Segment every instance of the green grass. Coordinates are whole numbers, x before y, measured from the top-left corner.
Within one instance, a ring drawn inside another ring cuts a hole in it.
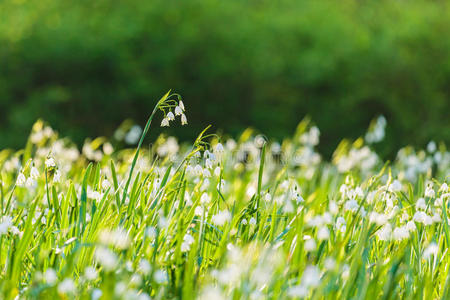
[[[180,145],[162,134],[149,149],[142,144],[155,114],[162,110],[165,116],[179,104],[180,96],[168,93],[159,101],[151,115],[136,149],[121,149],[119,141],[112,141],[117,150],[111,151],[111,143],[103,137],[88,142],[79,154],[69,140],[60,138],[40,120],[35,124],[25,149],[17,152],[6,150],[0,152],[1,179],[0,260],[0,299],[73,299],[195,299],[269,299],[292,298],[325,299],[446,299],[450,298],[448,209],[449,189],[444,183],[448,178],[450,155],[443,144],[425,150],[401,149],[395,162],[382,162],[362,138],[355,141],[343,141],[336,151],[332,162],[323,161],[315,151],[319,131],[307,120],[301,122],[292,138],[279,143],[269,142],[247,129],[237,141],[226,140],[205,130],[192,145]],[[20,172],[27,181],[21,182]],[[56,163],[46,165],[52,158]]]

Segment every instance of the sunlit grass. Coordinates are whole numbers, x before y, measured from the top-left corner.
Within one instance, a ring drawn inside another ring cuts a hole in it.
[[[427,150],[401,149],[395,162],[384,164],[371,149],[370,143],[383,141],[385,123],[383,119],[373,122],[365,139],[341,142],[331,162],[324,161],[314,149],[319,141],[319,130],[306,120],[300,123],[292,138],[277,144],[247,129],[237,141],[203,131],[192,145],[180,145],[172,138],[161,135],[150,149],[143,146],[144,138],[156,113],[162,109],[165,126],[180,116],[182,123],[187,122],[181,97],[167,93],[157,104],[135,149],[120,149],[120,133],[112,141],[102,138],[86,141],[81,154],[67,139],[60,139],[57,134],[40,120],[35,124],[25,149],[17,152],[6,150],[0,151],[1,181],[0,260],[0,298],[159,299],[271,299],[290,298],[337,299],[409,298],[432,299],[449,297],[448,210],[449,189],[447,185],[450,155],[443,144],[430,143]]]

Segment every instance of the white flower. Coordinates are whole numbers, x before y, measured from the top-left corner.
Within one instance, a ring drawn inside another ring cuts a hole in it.
[[[221,169],[218,165],[214,170],[214,175],[217,177],[219,177],[221,172]]]
[[[317,238],[320,240],[328,240],[330,236],[330,233],[327,227],[326,226],[322,226],[324,227],[319,228],[317,235]]]
[[[61,174],[59,170],[56,170],[55,174],[54,172],[53,182],[56,183],[60,182],[61,176]]]
[[[311,238],[307,240],[306,240],[304,244],[304,249],[309,252],[315,250],[317,246],[315,240]]]
[[[51,285],[55,284],[58,278],[57,279],[57,275],[54,269],[50,268],[49,268],[45,271],[44,276],[44,278],[47,284]]]
[[[180,106],[176,106],[175,109],[175,115],[178,116],[182,114],[183,112],[183,111]]]
[[[187,119],[185,114],[182,114],[181,117],[181,124],[184,125],[188,124]]]
[[[211,177],[211,172],[206,168],[204,168],[202,173],[204,177]]]
[[[195,239],[189,234],[185,234],[185,236],[183,238],[183,242],[181,246],[181,250],[182,252],[186,252],[190,250],[191,246],[195,241]]]
[[[120,228],[116,229],[111,231],[107,230],[104,230],[99,233],[99,241],[104,244],[116,247],[122,250],[127,249],[130,243],[130,239],[127,233],[124,229]]]
[[[435,192],[432,187],[431,185],[428,185],[425,191],[425,197],[429,197],[431,198],[435,197]]]
[[[184,112],[185,108],[184,104],[182,100],[179,100],[178,106],[179,106]]]
[[[65,294],[74,293],[75,291],[75,285],[72,279],[68,278],[65,278],[58,286],[58,292],[61,294]]]
[[[106,271],[112,271],[116,268],[117,264],[117,255],[107,248],[101,247],[100,247],[95,250],[95,258]]]
[[[106,190],[107,189],[111,186],[110,182],[106,179],[105,178],[102,182],[102,188]]]
[[[442,220],[440,214],[437,212],[435,212],[432,217],[432,221],[435,223],[440,223]]]
[[[346,229],[346,220],[342,217],[338,217],[336,222],[336,226],[337,230],[338,230],[343,233],[345,233]]]
[[[92,281],[98,278],[98,274],[97,270],[93,267],[91,266],[89,266],[85,268],[84,272],[84,276],[87,280]]]
[[[325,259],[324,264],[325,269],[326,269],[330,270],[335,268],[336,264],[336,262],[334,258],[330,257],[329,257]]]
[[[250,225],[256,225],[256,219],[253,217],[252,217],[249,222]]]
[[[431,242],[428,246],[424,251],[423,255],[425,259],[428,259],[432,256],[430,255],[436,256],[439,250],[439,249],[438,245],[434,242]]]
[[[387,241],[391,238],[392,232],[392,228],[390,224],[389,223],[385,225],[379,230],[378,229],[377,235],[379,239],[383,241]]]
[[[197,216],[202,216],[203,214],[203,208],[201,206],[197,206],[194,211],[194,214]]]
[[[203,193],[200,199],[200,203],[203,204],[208,204],[210,201],[210,197],[207,193]]]
[[[222,226],[231,219],[231,215],[228,210],[223,210],[225,211],[220,211],[216,214],[212,216],[212,221],[215,225],[220,226]]]
[[[415,224],[414,221],[409,221],[408,223],[407,221],[406,227],[410,232],[415,231],[417,229]]]
[[[296,285],[289,288],[287,292],[290,297],[294,298],[298,297],[299,298],[305,298],[308,294],[308,290],[305,286],[300,284],[301,285]]]
[[[16,183],[17,186],[21,187],[25,186],[26,180],[26,179],[25,175],[21,172],[20,172],[17,178]]]
[[[50,157],[46,159],[45,164],[47,168],[55,167],[56,165],[55,160],[51,157]]]
[[[413,219],[413,220],[417,222],[422,223],[425,225],[431,225],[433,222],[431,217],[424,212],[422,211],[418,211],[414,214]]]
[[[409,237],[409,232],[407,226],[402,226],[394,229],[393,234],[393,238],[398,241],[405,239]]]
[[[142,128],[138,125],[134,125],[129,131],[126,135],[124,140],[125,140],[126,143],[131,145],[136,144],[141,136],[142,132]]]
[[[169,121],[165,116],[161,122],[161,127],[168,127],[169,125]]]
[[[36,180],[39,179],[40,175],[40,174],[37,168],[33,166],[31,169],[30,174],[30,176],[31,178]]]
[[[394,192],[401,191],[402,189],[402,185],[400,181],[396,179],[396,180],[393,181],[390,185],[388,189],[389,191]]]
[[[25,185],[27,186],[25,187],[32,188],[36,187],[37,184],[36,180],[32,179],[34,178],[29,177],[26,181]]]
[[[315,266],[310,265],[305,268],[301,281],[304,286],[309,287],[315,287],[319,285],[320,279],[320,272],[319,268]]]
[[[416,209],[425,210],[427,206],[424,198],[419,198],[416,203]]]
[[[171,121],[175,120],[175,116],[171,111],[167,114],[166,118],[170,121]]]
[[[141,259],[139,262],[138,269],[145,275],[146,275],[150,274],[151,270],[151,266],[149,262],[145,259]]]
[[[215,152],[220,154],[224,152],[224,148],[222,144],[220,143],[218,143],[215,147],[214,152],[215,150]]]
[[[351,210],[349,211],[355,212],[358,208],[359,206],[356,200],[352,199],[347,201],[346,202],[344,206],[345,211],[346,210]]]
[[[434,141],[430,141],[427,146],[427,151],[431,153],[434,153],[436,151],[437,147],[435,142]]]
[[[157,283],[161,284],[166,282],[167,280],[167,273],[163,270],[157,270],[154,275],[154,279]]]
[[[92,300],[96,300],[100,299],[100,298],[102,295],[103,294],[101,290],[97,288],[93,289],[93,290],[91,294],[91,298]]]

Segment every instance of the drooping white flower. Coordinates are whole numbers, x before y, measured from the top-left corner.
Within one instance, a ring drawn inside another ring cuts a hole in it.
[[[96,288],[94,289],[93,290],[91,294],[91,298],[92,300],[96,300],[100,299],[103,293],[100,289]]]
[[[424,198],[419,198],[416,203],[416,209],[425,210],[427,206]]]
[[[369,214],[369,221],[373,223],[375,223],[379,226],[386,224],[388,220],[388,216],[387,216],[384,214],[380,214],[374,211]]]
[[[47,284],[51,285],[55,284],[58,278],[56,273],[54,269],[50,268],[49,268],[45,271],[44,276],[44,280],[45,280]]]
[[[100,247],[95,250],[95,258],[106,271],[112,271],[116,268],[118,259],[115,253],[110,250],[104,247]]]
[[[56,183],[60,182],[61,176],[61,172],[58,170],[56,170],[53,177],[53,182]]]
[[[102,182],[102,188],[106,190],[107,189],[111,186],[111,183],[106,179],[105,178]]]
[[[220,143],[219,143],[215,146],[214,150],[216,153],[220,154],[224,152],[224,148],[222,144]]]
[[[190,250],[191,246],[195,241],[195,239],[189,234],[185,234],[184,238],[183,236],[183,241],[181,246],[181,250],[182,252],[186,252]]]
[[[12,218],[9,216],[3,216],[0,220],[1,220],[0,225],[0,237],[2,234],[6,234],[13,223],[12,222]]]
[[[185,107],[183,101],[181,100],[179,100],[178,106],[184,111],[185,111]]]
[[[437,255],[439,251],[439,247],[438,246],[435,242],[431,242],[424,251],[423,253],[423,257],[426,259],[428,259],[432,256],[431,255],[435,256]]]
[[[321,227],[320,227],[317,234],[317,238],[320,240],[328,240],[330,236],[330,233],[327,227],[325,226]]]
[[[390,240],[392,233],[392,228],[390,224],[388,223],[389,224],[385,224],[379,231],[378,229],[377,235],[379,239],[383,241],[387,241]]]
[[[184,114],[182,114],[181,117],[181,125],[185,125],[188,124],[186,115]]]
[[[305,268],[301,280],[302,284],[306,286],[307,287],[315,287],[319,285],[320,281],[320,271],[318,267],[310,265]]]
[[[50,157],[46,159],[45,164],[47,168],[55,167],[56,165],[56,164],[55,160],[51,157]]]
[[[126,143],[131,145],[136,144],[141,136],[142,132],[142,128],[138,125],[133,125],[126,135],[124,139]]]
[[[175,116],[171,111],[167,114],[166,118],[170,121],[171,121],[175,120]]]
[[[28,178],[27,179],[25,185],[28,188],[35,188],[37,185],[36,179],[35,181],[34,179],[30,177]]]
[[[344,206],[345,211],[346,210],[351,210],[349,211],[355,212],[358,208],[359,206],[356,200],[352,199],[347,201],[346,202]]]
[[[287,292],[288,296],[292,297],[293,298],[303,298],[307,297],[308,293],[308,290],[304,285],[300,284],[301,285],[296,285],[289,288]]]
[[[433,215],[432,217],[432,221],[435,223],[440,223],[442,220],[440,215],[439,212],[436,211]]]
[[[413,217],[413,220],[416,222],[422,223],[425,225],[431,225],[433,222],[431,216],[427,215],[425,212],[421,211],[416,211],[416,212]]]
[[[89,266],[85,268],[84,272],[84,276],[87,280],[91,281],[96,280],[98,276],[98,272],[97,272],[96,268],[92,267],[93,266]]]
[[[402,190],[402,185],[400,181],[396,179],[396,180],[393,181],[391,185],[390,183],[388,190],[392,192],[397,192]]]
[[[17,178],[16,183],[17,186],[21,187],[25,186],[26,180],[26,179],[25,175],[21,172],[20,172]]]
[[[316,242],[313,238],[309,238],[311,239],[306,240],[304,244],[304,249],[309,252],[313,251],[315,250],[317,246]]]
[[[163,270],[157,270],[153,276],[155,281],[159,284],[161,284],[167,282],[167,273]]]
[[[326,269],[330,270],[335,268],[336,264],[336,262],[334,258],[330,257],[329,257],[325,259],[324,264],[325,269]]]
[[[141,259],[139,262],[138,266],[138,270],[144,274],[145,275],[146,275],[150,274],[151,270],[151,266],[149,262],[145,259]]]
[[[115,229],[110,231],[108,230],[104,230],[99,233],[99,241],[104,244],[116,247],[122,250],[128,248],[128,247],[130,243],[130,239],[127,232],[123,229],[121,228],[117,228]]]
[[[175,115],[178,116],[182,114],[183,112],[182,108],[180,106],[176,106],[175,109]]]
[[[223,210],[225,211],[220,211],[216,214],[212,216],[212,221],[215,225],[220,226],[222,226],[231,219],[231,215],[229,211],[227,210]]]
[[[255,218],[253,217],[251,218],[250,219],[249,224],[252,225],[256,225],[256,223],[257,223]]]
[[[30,177],[35,180],[39,179],[40,175],[39,171],[38,170],[35,166],[33,166],[30,171]]]
[[[432,185],[428,185],[425,191],[425,197],[429,197],[431,198],[435,197],[435,191],[433,189]]]
[[[75,285],[72,279],[69,278],[65,278],[58,286],[58,292],[61,294],[71,294],[75,292]]]
[[[398,241],[400,241],[409,237],[409,231],[407,227],[408,226],[402,226],[394,229],[393,234],[393,238]]]
[[[343,233],[345,233],[346,229],[346,220],[342,217],[338,217],[336,221],[336,226],[337,230],[338,230]]]
[[[431,153],[434,153],[436,151],[437,147],[435,142],[434,141],[430,141],[427,145],[427,151]]]
[[[201,206],[197,206],[194,211],[194,214],[197,216],[202,216],[204,211],[202,207]]]
[[[168,117],[167,119],[166,117],[162,119],[161,123],[161,127],[167,127],[169,126],[169,122]]]
[[[408,223],[407,221],[406,228],[411,232],[412,232],[416,230],[417,228],[414,222],[415,221],[409,221]]]
[[[207,193],[203,193],[200,199],[200,203],[203,204],[208,204],[210,201],[210,197]]]

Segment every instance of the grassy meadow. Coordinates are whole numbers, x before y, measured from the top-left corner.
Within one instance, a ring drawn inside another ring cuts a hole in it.
[[[168,93],[158,101],[144,129],[117,130],[113,138],[138,146],[122,147],[103,137],[87,140],[80,150],[68,139],[60,136],[42,120],[35,123],[23,150],[0,149],[0,299],[369,299],[450,299],[450,279],[449,187],[450,153],[444,143],[430,142],[425,149],[401,148],[393,161],[382,161],[372,148],[374,144],[382,145],[385,130],[390,130],[383,116],[371,122],[365,135],[355,140],[342,140],[330,161],[324,158],[315,150],[320,140],[320,131],[311,120],[304,119],[290,138],[277,143],[248,129],[238,139],[224,138],[206,129],[191,143],[179,144],[175,138],[163,134],[166,126],[189,126],[189,102],[183,103],[179,95]],[[143,140],[149,130],[162,134],[149,144]],[[163,115],[163,122],[156,122],[152,118]]]

